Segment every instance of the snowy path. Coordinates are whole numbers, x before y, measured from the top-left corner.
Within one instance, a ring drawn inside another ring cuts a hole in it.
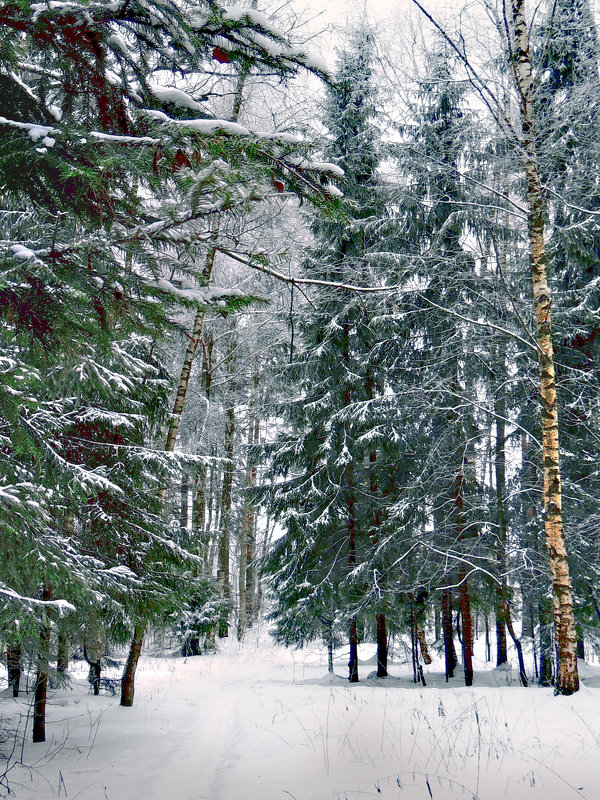
[[[34,768],[29,774],[16,767],[9,775],[16,800],[47,800],[63,797],[81,800],[368,800],[444,800],[452,798],[487,800],[567,800],[577,797],[595,800],[600,796],[600,689],[587,686],[573,698],[553,698],[551,690],[502,685],[510,675],[496,670],[480,676],[477,688],[437,686],[434,673],[427,688],[413,688],[405,668],[394,666],[391,672],[402,677],[384,682],[362,680],[355,686],[327,677],[322,653],[315,649],[295,653],[251,642],[242,650],[231,641],[219,655],[187,659],[146,659],[142,662],[134,708],[120,709],[115,698],[88,696],[83,685],[54,695],[50,707],[47,745],[25,745],[24,760]],[[4,720],[17,708],[11,698],[1,697]],[[372,667],[365,665],[360,671],[363,680]],[[591,676],[600,672],[597,668],[587,668]]]

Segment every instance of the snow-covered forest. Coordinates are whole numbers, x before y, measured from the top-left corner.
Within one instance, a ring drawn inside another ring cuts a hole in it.
[[[600,782],[588,763],[599,754],[600,564],[600,271],[600,36],[590,0],[481,0],[442,7],[413,0],[322,12],[300,0],[194,0],[20,0],[0,3],[0,543],[0,794],[121,800],[132,795],[180,800],[409,798],[596,797]]]

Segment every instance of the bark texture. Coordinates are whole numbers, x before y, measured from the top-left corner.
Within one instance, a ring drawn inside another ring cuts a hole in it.
[[[453,636],[452,613],[452,597],[450,589],[447,589],[442,592],[441,605],[442,632],[444,643],[445,664],[446,680],[454,677],[454,670],[457,664],[457,659]]]
[[[121,696],[120,705],[130,708],[133,704],[135,689],[135,674],[137,666],[142,649],[145,630],[145,622],[141,621],[136,624],[127,662],[122,679]]]
[[[503,362],[497,376],[498,382],[495,400],[496,430],[495,453],[496,515],[496,528],[497,546],[496,555],[499,583],[496,587],[496,637],[497,649],[496,666],[500,665],[508,662],[507,634],[505,610],[505,603],[507,599],[506,566],[507,523],[505,509],[506,483],[506,455],[505,451],[506,429],[506,401],[505,388],[506,370]]]
[[[174,452],[182,415],[185,403],[193,363],[202,335],[206,311],[205,308],[200,308],[196,313],[191,335],[189,337],[172,410],[164,448],[165,452]],[[212,246],[208,252],[202,276],[207,283],[210,278],[214,264],[216,250]],[[159,491],[159,498],[162,504],[165,504],[169,486],[165,484]]]
[[[388,653],[387,630],[386,618],[384,614],[377,614],[377,677],[388,677]]]
[[[57,666],[57,670],[59,673],[68,671],[70,653],[70,649],[69,640],[67,634],[61,631],[58,635]]]
[[[44,612],[41,624],[40,631],[35,691],[33,715],[33,743],[45,742],[46,703],[48,678],[48,669],[50,650],[50,639],[51,633],[50,622]],[[48,585],[44,583],[42,591],[42,600],[49,601],[52,596]]]
[[[21,647],[18,645],[8,645],[6,658],[7,662],[8,682],[9,687],[12,689],[12,697],[19,697],[19,692],[21,672]]]
[[[558,693],[567,694],[575,693],[579,687],[577,667],[577,640],[573,609],[572,585],[567,557],[563,524],[558,425],[558,406],[551,322],[551,296],[547,277],[544,235],[544,203],[535,136],[534,88],[531,64],[528,29],[524,11],[524,0],[511,0],[514,48],[513,70],[520,101],[520,113],[522,132],[522,158],[527,185],[528,221],[531,275],[540,380],[544,525],[552,577],[555,637],[558,655],[558,672],[555,685]]]
[[[459,570],[459,603],[462,631],[463,666],[466,686],[471,686],[473,682],[473,665],[472,661],[473,651],[473,625],[467,573],[462,561]],[[457,541],[464,541],[464,476],[461,468],[455,479],[454,507]]]
[[[237,341],[233,322],[228,340],[225,361],[227,371],[226,386],[224,397],[225,415],[224,448],[225,462],[221,492],[220,529],[218,549],[218,560],[217,577],[220,595],[226,603],[226,608],[219,621],[219,637],[224,638],[229,635],[229,607],[231,600],[230,565],[229,560],[230,552],[230,525],[233,483],[235,468],[234,462],[235,448],[236,421],[234,391],[232,385],[236,367]]]

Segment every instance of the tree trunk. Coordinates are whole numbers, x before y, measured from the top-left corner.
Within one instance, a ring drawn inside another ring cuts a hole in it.
[[[387,631],[386,618],[384,614],[378,614],[376,619],[377,625],[377,677],[388,677],[388,650]]]
[[[239,590],[238,640],[242,638],[247,627],[252,625],[254,577],[252,569],[252,564],[254,553],[254,540],[255,510],[250,497],[250,492],[256,483],[257,471],[255,461],[255,456],[252,450],[253,446],[258,443],[260,432],[260,423],[256,415],[256,410],[259,374],[256,357],[253,362],[252,379],[252,385],[248,405],[249,414],[247,439],[248,447],[244,486],[244,499],[240,547]]]
[[[424,628],[419,624],[419,620],[417,618],[417,623],[416,634],[420,649],[423,660],[426,665],[430,665],[432,663],[432,659],[428,651],[428,649],[425,632]]]
[[[461,568],[460,581],[460,592],[459,596],[462,627],[462,636],[463,658],[465,681],[465,686],[471,686],[473,683],[473,670],[472,659],[473,637],[472,622],[470,600],[466,575]]]
[[[556,689],[558,693],[570,694],[579,689],[577,666],[577,640],[573,609],[572,587],[565,544],[563,524],[558,427],[558,407],[551,323],[551,296],[547,278],[544,236],[544,203],[535,136],[534,89],[531,65],[528,28],[524,12],[524,0],[512,0],[512,16],[515,58],[512,62],[516,86],[520,97],[520,113],[522,132],[522,157],[527,186],[528,220],[532,287],[540,380],[544,524],[553,584],[555,638],[558,652],[558,670]]]
[[[10,645],[7,646],[7,660],[8,682],[9,687],[12,688],[12,697],[19,697],[19,692],[21,673],[21,648],[20,644]]]
[[[512,623],[508,601],[505,601],[504,608],[504,619],[509,632],[517,651],[519,666],[519,673],[521,682],[524,687],[528,687],[528,680],[525,668],[522,650],[521,642],[516,636]]]
[[[51,634],[50,623],[46,612],[42,612],[42,618],[40,630],[36,680],[33,715],[33,743],[45,742],[46,700],[47,695],[48,673],[50,650],[50,638]],[[42,600],[47,601],[52,597],[48,585],[44,582],[42,590]]]
[[[424,663],[429,666],[432,662],[432,659],[429,653],[425,633],[426,615],[427,611],[426,606],[427,593],[422,589],[416,593],[414,606],[415,612],[415,629],[416,639],[418,643]]]
[[[69,665],[70,651],[69,638],[65,632],[59,632],[58,637],[57,664],[57,672],[62,673],[67,672]]]
[[[248,534],[249,523],[246,504],[244,504],[240,544],[239,576],[238,577],[238,597],[239,601],[237,633],[238,642],[242,640],[246,629],[247,619],[247,589],[246,585],[247,575],[247,556]],[[247,482],[249,469],[247,470],[246,480]],[[246,483],[246,489],[248,484]]]
[[[178,433],[187,393],[193,362],[202,334],[206,312],[206,308],[201,308],[196,313],[191,336],[189,336],[188,343],[180,375],[164,448],[164,452],[174,452]],[[211,246],[208,251],[202,275],[207,284],[210,279],[214,263],[216,249]],[[168,488],[168,482],[159,489],[159,498],[162,505],[166,503]],[[213,234],[213,241],[218,237],[218,224]]]
[[[553,652],[551,631],[552,619],[552,605],[547,599],[543,599],[538,605],[539,625],[539,684],[542,686],[551,686],[553,681],[552,670],[552,658]]]
[[[121,695],[120,705],[130,708],[133,704],[135,688],[135,675],[138,662],[141,654],[146,624],[145,621],[140,621],[135,625],[133,637],[127,661],[122,678]]]
[[[445,665],[445,670],[446,680],[454,677],[454,670],[457,664],[457,659],[453,635],[452,612],[452,596],[449,588],[442,591],[441,602],[441,607],[442,629],[444,643]]]
[[[411,661],[413,673],[413,681],[416,685],[418,681],[418,655],[415,624],[414,604],[412,598],[409,603],[409,616],[411,639]]]
[[[459,605],[462,627],[462,644],[464,673],[466,686],[471,686],[473,682],[472,650],[473,646],[473,629],[467,573],[462,561],[459,568]],[[456,533],[458,541],[464,541],[464,499],[463,495],[464,485],[464,476],[461,467],[455,479],[454,502]]]
[[[246,588],[246,615],[248,627],[252,626],[256,617],[256,605],[255,594],[257,577],[254,563],[255,557],[256,538],[257,516],[256,511],[253,507],[248,530],[247,547]],[[253,444],[257,446],[260,441],[260,420],[257,415],[254,422]],[[251,486],[256,486],[258,473],[256,463],[253,463],[251,470]],[[258,367],[256,364],[255,375],[255,389],[258,393],[259,374]]]
[[[578,628],[577,635],[577,655],[578,659],[585,660],[585,642],[583,632]]]
[[[93,692],[95,696],[99,696],[101,672],[101,662],[104,645],[104,628],[95,610],[92,608],[89,613],[84,632],[84,657],[90,668],[88,681],[93,685]]]
[[[437,603],[433,603],[434,619],[435,641],[435,645],[439,642],[442,637],[442,627],[440,607]]]
[[[358,645],[357,622],[356,617],[352,617],[349,626],[349,634],[350,654],[348,666],[349,666],[349,682],[359,682],[358,667]]]
[[[506,569],[507,524],[505,509],[506,483],[506,455],[505,451],[506,431],[506,372],[504,354],[496,353],[500,366],[497,373],[497,386],[495,400],[495,419],[496,431],[495,454],[496,516],[496,538],[497,543],[496,558],[498,569],[498,578],[500,583],[496,585],[496,641],[497,645],[496,666],[500,665],[508,662],[508,654],[505,611],[505,605],[507,598]]]
[[[356,563],[356,548],[355,485],[353,463],[349,462],[345,477],[346,499],[346,532],[348,548],[348,573],[352,572]],[[344,407],[349,407],[352,399],[351,395],[350,378],[351,371],[349,339],[350,323],[343,322],[343,349],[342,356],[346,370],[343,403]],[[357,620],[356,616],[352,616],[349,622],[350,655],[349,664],[349,682],[358,682],[358,651]]]
[[[232,326],[228,338],[225,364],[227,369],[226,386],[224,395],[225,417],[224,446],[225,461],[221,494],[220,533],[219,537],[217,578],[220,594],[226,605],[219,621],[219,638],[226,638],[229,634],[229,606],[231,599],[230,568],[230,522],[232,499],[232,492],[234,473],[234,450],[236,426],[234,393],[230,384],[234,377],[237,345],[234,326]]]
[[[206,507],[206,466],[200,465],[197,470],[194,480],[192,504],[192,536],[195,547],[196,554],[202,558],[202,567],[194,566],[194,575],[196,578],[201,570],[203,576],[207,576],[207,556],[208,544],[206,540],[205,521]]]
[[[334,669],[333,659],[334,651],[334,637],[333,620],[329,618],[324,620],[324,637],[328,653],[328,673],[333,675]]]

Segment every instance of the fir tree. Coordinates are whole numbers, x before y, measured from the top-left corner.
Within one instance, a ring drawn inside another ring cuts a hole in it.
[[[373,519],[369,491],[368,447],[362,439],[365,426],[354,412],[358,405],[369,398],[375,387],[368,355],[373,344],[369,308],[363,298],[336,287],[316,292],[298,327],[303,341],[294,354],[288,380],[295,383],[297,397],[284,405],[289,433],[279,439],[273,448],[270,474],[276,479],[267,505],[286,531],[270,552],[267,567],[270,585],[278,604],[273,614],[278,637],[289,643],[300,643],[328,631],[348,630],[350,642],[349,680],[358,681],[358,618],[363,606],[364,582],[360,569],[368,544]],[[314,226],[316,245],[302,268],[305,276],[336,282],[369,285],[376,277],[370,257],[383,207],[376,170],[378,163],[371,70],[371,38],[367,30],[359,30],[340,57],[335,85],[329,92],[323,121],[329,131],[326,156],[345,172],[344,187],[348,219],[343,222],[319,220]]]

